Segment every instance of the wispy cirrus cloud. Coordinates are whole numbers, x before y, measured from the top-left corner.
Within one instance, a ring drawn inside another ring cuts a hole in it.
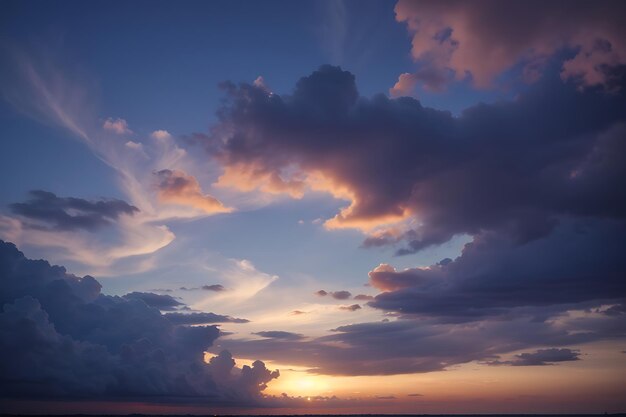
[[[12,208],[17,217],[3,216],[0,229],[3,237],[24,245],[33,245],[52,250],[51,255],[83,264],[102,274],[108,274],[119,268],[129,272],[141,271],[150,265],[145,258],[171,243],[176,237],[167,224],[174,219],[191,219],[230,211],[218,199],[203,191],[199,181],[188,170],[194,170],[194,163],[185,150],[176,144],[175,138],[164,130],[156,130],[146,137],[134,132],[124,118],[99,118],[91,95],[92,83],[56,64],[58,57],[48,50],[45,57],[13,47],[3,51],[12,58],[13,65],[8,67],[1,86],[3,95],[14,107],[28,116],[45,123],[64,129],[85,145],[101,160],[112,168],[127,202],[93,201],[93,207],[87,207],[90,200],[79,197],[59,197],[45,208],[41,204],[45,196],[41,193],[30,201],[13,203]],[[28,226],[24,221],[32,222],[35,217],[53,219],[58,233]],[[122,216],[98,213],[115,204],[126,204],[134,209]],[[115,232],[112,237],[94,233],[96,223],[109,225]],[[85,227],[68,227],[82,221]],[[46,194],[46,199],[50,204],[52,194]],[[77,210],[82,214],[67,214]]]

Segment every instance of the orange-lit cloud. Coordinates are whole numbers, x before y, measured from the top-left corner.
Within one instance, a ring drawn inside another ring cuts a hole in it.
[[[186,205],[200,209],[209,214],[230,212],[232,209],[226,207],[218,200],[209,194],[204,194],[196,178],[182,171],[165,169],[155,173],[158,179],[157,187],[159,199],[164,202],[182,205]]]

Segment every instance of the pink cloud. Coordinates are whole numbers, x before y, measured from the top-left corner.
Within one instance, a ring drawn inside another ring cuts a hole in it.
[[[119,118],[115,119],[109,118],[104,122],[103,127],[104,129],[112,132],[119,135],[130,134],[133,132],[129,129],[126,120]]]
[[[407,94],[419,81],[427,89],[433,90],[446,76],[446,72],[452,72],[458,81],[469,77],[477,88],[490,88],[497,76],[519,64],[523,66],[524,80],[531,81],[536,79],[541,70],[540,62],[566,48],[574,51],[575,55],[563,64],[561,76],[564,80],[574,79],[584,86],[606,85],[608,81],[607,67],[626,63],[626,27],[623,23],[624,2],[608,1],[599,3],[587,2],[553,1],[505,2],[494,0],[483,0],[471,2],[455,1],[414,1],[400,0],[395,7],[397,21],[405,23],[413,36],[411,55],[421,68],[414,74],[401,74],[397,83],[391,90],[392,95]],[[426,70],[432,74],[425,79],[419,75]]]

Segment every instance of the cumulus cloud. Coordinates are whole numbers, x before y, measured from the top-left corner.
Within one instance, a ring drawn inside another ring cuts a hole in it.
[[[57,230],[66,230],[81,229],[92,230],[112,223],[121,215],[132,215],[138,212],[137,208],[121,200],[113,199],[106,200],[104,199],[92,201],[79,198],[65,197],[59,197],[51,192],[39,190],[30,191],[31,200],[21,203],[14,203],[9,206],[12,212],[25,218]]]
[[[479,105],[469,108],[459,116],[425,107],[412,98],[359,97],[353,74],[336,67],[324,66],[299,80],[291,95],[269,94],[251,84],[227,85],[228,99],[219,111],[220,121],[204,140],[211,153],[224,167],[224,174],[217,182],[224,186],[223,178],[238,178],[227,184],[245,192],[272,186],[271,193],[278,192],[300,197],[309,190],[327,192],[350,203],[333,217],[325,221],[326,228],[356,228],[369,234],[364,246],[399,245],[398,254],[412,253],[431,245],[441,244],[458,235],[475,235],[483,231],[497,231],[512,237],[520,244],[548,235],[563,216],[624,218],[626,203],[612,191],[624,180],[623,142],[626,101],[623,93],[607,94],[596,89],[579,90],[574,83],[561,81],[558,73],[550,71],[514,101]],[[571,114],[585,115],[572,119]]]
[[[279,375],[258,361],[251,367],[236,368],[233,360],[227,368],[215,363],[204,363],[204,352],[221,334],[216,326],[186,326],[173,323],[171,316],[160,314],[159,309],[178,306],[171,297],[145,293],[131,293],[124,297],[108,296],[100,292],[101,286],[94,278],[87,276],[81,278],[67,273],[63,267],[53,266],[42,260],[29,260],[11,244],[0,241],[0,304],[4,306],[0,318],[0,390],[5,398],[39,398],[70,399],[75,398],[105,400],[110,398],[147,401],[151,398],[183,398],[215,404],[232,404],[237,405],[258,403],[268,382]]]
[[[531,366],[538,366],[553,365],[560,362],[575,361],[580,360],[579,355],[580,355],[579,351],[568,349],[570,348],[551,348],[549,349],[540,349],[531,353],[523,353],[515,355],[515,359],[508,361],[496,361],[486,362],[491,365]]]
[[[419,68],[412,74],[402,74],[390,92],[394,96],[405,95],[411,92],[418,83],[428,90],[440,90],[453,79],[462,80],[470,77],[475,86],[483,88],[492,86],[493,81],[504,72],[521,65],[521,74],[528,81],[537,81],[547,60],[564,49],[570,51],[569,57],[563,62],[560,70],[563,80],[573,79],[585,86],[609,86],[611,82],[611,68],[626,64],[626,33],[621,18],[626,10],[622,1],[605,1],[600,5],[590,2],[552,1],[547,4],[538,0],[514,4],[503,3],[496,0],[483,0],[469,4],[461,1],[440,2],[435,0],[400,0],[395,7],[396,19],[406,24],[412,36],[412,56]]]
[[[172,170],[166,169],[156,172],[158,193],[160,200],[164,202],[182,205],[187,205],[201,210],[209,214],[230,212],[232,209],[226,207],[218,200],[209,194],[204,194],[196,178],[178,170]]]
[[[110,131],[118,135],[122,135],[129,134],[133,133],[128,127],[126,120],[119,118],[115,119],[109,118],[103,123],[103,129]]]

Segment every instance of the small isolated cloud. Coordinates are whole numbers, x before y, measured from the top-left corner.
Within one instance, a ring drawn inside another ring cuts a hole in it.
[[[133,133],[128,127],[126,120],[119,118],[115,119],[109,118],[103,123],[103,129],[114,133],[120,135],[129,134]]]
[[[411,393],[413,394],[409,394],[406,396],[411,397],[423,397],[423,394],[415,393]]]
[[[333,298],[339,300],[345,300],[351,297],[351,293],[348,291],[343,290],[339,291],[329,292],[322,289],[314,293],[317,295],[323,297],[329,295]]]
[[[378,400],[395,400],[396,398],[396,397],[392,395],[387,395],[389,396],[376,396],[375,398]]]
[[[81,198],[67,197],[59,197],[51,192],[39,190],[30,191],[31,199],[25,202],[11,204],[10,208],[13,213],[38,223],[35,227],[42,227],[57,230],[74,230],[78,229],[93,230],[112,223],[122,215],[132,215],[140,211],[137,208],[121,200],[113,199],[87,200]]]
[[[351,293],[348,291],[343,290],[339,291],[331,292],[330,294],[334,299],[341,300],[345,300],[351,297]]]
[[[274,339],[289,340],[299,340],[305,337],[301,334],[284,331],[262,331],[253,333],[252,334],[260,336],[266,338]]]
[[[225,323],[249,323],[247,319],[236,318],[229,316],[216,314],[208,312],[194,313],[181,313],[175,312],[173,313],[168,313],[164,315],[168,320],[174,324],[181,325],[197,325],[202,324]]]
[[[304,311],[298,310],[294,310],[290,312],[290,315],[302,315],[307,314],[309,313]]]
[[[354,297],[355,300],[365,301],[369,301],[374,299],[374,297],[370,295],[360,294],[359,294],[355,296]]]
[[[200,288],[203,290],[218,292],[225,291],[226,289],[223,285],[219,284],[213,284],[211,285],[204,285]]]
[[[199,183],[195,177],[187,174],[184,171],[164,169],[154,173],[158,179],[158,184],[157,184],[159,199],[164,202],[193,207],[201,210],[208,214],[229,212],[233,210],[226,207],[218,200],[209,194],[204,194]]]
[[[362,307],[358,304],[352,304],[354,305],[344,306],[340,306],[339,308],[340,310],[351,311],[353,312],[361,309]]]
[[[499,365],[522,366],[540,366],[553,365],[560,362],[575,361],[579,360],[580,353],[579,351],[566,348],[551,348],[547,349],[540,349],[532,353],[523,353],[515,355],[515,359],[508,361],[497,361],[487,362],[488,365]]]

